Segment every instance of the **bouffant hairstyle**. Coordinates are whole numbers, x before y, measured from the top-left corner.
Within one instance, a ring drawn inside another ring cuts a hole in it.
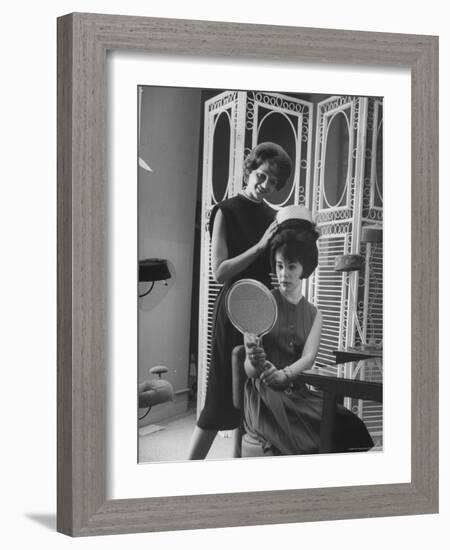
[[[248,178],[251,172],[259,167],[266,162],[275,167],[277,173],[278,183],[275,189],[280,190],[285,185],[292,171],[292,163],[290,158],[284,149],[280,146],[271,142],[263,142],[252,149],[244,161],[244,182],[248,183]]]
[[[298,261],[303,267],[302,279],[308,278],[314,271],[318,264],[318,253],[317,240],[320,234],[316,231],[314,223],[304,220],[287,220],[280,225],[270,243],[270,259],[272,271],[276,273],[275,262],[275,255],[277,251],[286,259],[290,261]]]

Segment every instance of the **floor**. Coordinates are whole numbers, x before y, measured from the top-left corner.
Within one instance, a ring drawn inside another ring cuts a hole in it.
[[[195,424],[195,412],[192,408],[190,411],[172,419],[168,422],[162,422],[155,425],[149,425],[139,430],[139,462],[183,461],[186,460],[191,437]],[[206,459],[227,459],[232,457],[232,439],[219,434],[215,439],[208,455]]]
[[[194,408],[181,415],[173,418],[166,422],[161,422],[157,424],[151,424],[139,430],[139,462],[143,463],[148,462],[173,462],[186,461],[191,437],[195,424],[195,410]],[[232,439],[229,432],[220,432],[215,439],[206,460],[217,459],[227,459],[232,458]],[[381,445],[377,445],[371,451],[382,451]]]

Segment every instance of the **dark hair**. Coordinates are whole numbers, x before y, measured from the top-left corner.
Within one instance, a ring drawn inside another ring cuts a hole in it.
[[[285,259],[292,261],[298,261],[303,267],[302,279],[308,278],[316,268],[318,264],[318,255],[317,240],[320,234],[315,230],[315,225],[308,221],[304,220],[287,220],[281,224],[270,242],[270,259],[272,271],[276,273],[275,264],[275,256],[276,252],[280,252]]]
[[[278,181],[276,188],[278,191],[285,185],[292,171],[292,163],[290,158],[284,149],[280,146],[271,142],[264,142],[259,144],[250,151],[244,162],[244,182],[247,183],[250,173],[266,162],[276,166]]]

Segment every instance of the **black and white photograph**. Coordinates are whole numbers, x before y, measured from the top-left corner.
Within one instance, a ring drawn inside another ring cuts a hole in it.
[[[138,146],[138,285],[137,446],[139,463],[383,451],[383,97],[315,93],[253,90],[181,88],[142,85],[137,88]]]

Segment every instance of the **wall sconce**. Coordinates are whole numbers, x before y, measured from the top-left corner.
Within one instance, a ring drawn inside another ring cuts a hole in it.
[[[151,282],[149,289],[144,293],[139,295],[139,297],[147,296],[152,290],[156,281],[161,281],[162,279],[167,287],[167,280],[171,278],[171,274],[168,268],[167,261],[166,259],[150,258],[152,259],[139,260],[139,282]]]

